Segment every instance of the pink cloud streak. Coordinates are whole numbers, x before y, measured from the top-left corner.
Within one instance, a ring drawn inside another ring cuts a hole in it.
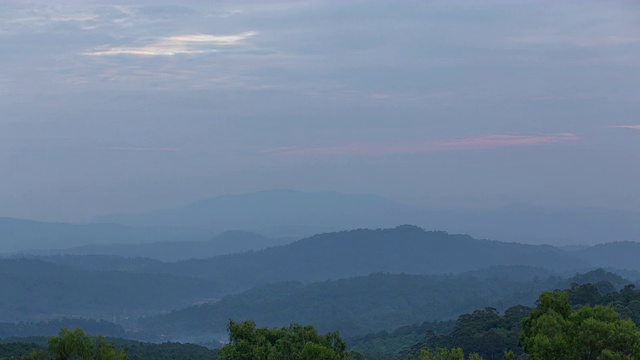
[[[615,126],[608,126],[611,128],[616,128],[631,129],[635,129],[640,130],[640,125],[619,125]]]
[[[352,144],[343,146],[315,147],[289,146],[285,147],[264,149],[260,153],[269,154],[275,154],[285,157],[306,157],[340,155],[373,155],[396,154],[413,154],[446,151],[477,150],[519,146],[530,146],[579,140],[578,136],[571,133],[559,133],[561,134],[541,135],[488,135],[468,138],[452,139],[420,143],[393,145]]]
[[[126,146],[123,146],[119,147],[112,147],[106,148],[106,150],[119,151],[158,151],[162,152],[167,151],[177,151],[181,150],[179,148],[169,147],[136,147]]]

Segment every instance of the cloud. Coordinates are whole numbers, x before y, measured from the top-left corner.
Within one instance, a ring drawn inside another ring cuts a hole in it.
[[[524,36],[507,38],[510,42],[523,45],[567,45],[586,48],[605,47],[610,47],[630,45],[640,43],[640,37],[620,36],[583,37],[572,37],[551,35],[543,36],[531,35],[533,36]]]
[[[176,35],[160,38],[150,44],[137,47],[119,47],[99,49],[83,53],[83,55],[90,56],[111,56],[122,55],[145,56],[172,56],[182,54],[199,54],[217,52],[222,47],[237,45],[249,38],[256,36],[258,33],[254,31],[249,31],[238,34],[227,35],[191,34]]]
[[[633,129],[640,130],[640,125],[619,125],[615,126],[607,126],[610,128],[616,128],[629,129]]]
[[[155,152],[165,152],[180,151],[180,149],[179,148],[171,147],[139,147],[123,146],[121,147],[110,147],[106,148],[106,150],[117,151],[134,151]]]
[[[260,153],[269,154],[275,154],[285,157],[302,157],[344,155],[373,155],[396,154],[414,154],[449,151],[477,150],[519,146],[530,146],[579,140],[578,136],[571,133],[561,133],[548,135],[508,135],[501,134],[426,142],[422,143],[381,145],[363,144],[353,144],[341,146],[325,147],[300,147],[292,146],[263,149]]]
[[[499,148],[497,147],[532,145],[544,144],[578,140],[578,136],[570,133],[560,133],[562,134],[526,136],[528,135],[492,135],[460,139],[454,139],[442,141],[435,143],[435,148],[441,150],[453,150],[476,149]]]

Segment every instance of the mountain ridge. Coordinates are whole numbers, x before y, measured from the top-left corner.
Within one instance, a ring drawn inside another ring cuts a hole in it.
[[[161,225],[206,227],[217,232],[235,229],[250,231],[273,237],[307,237],[318,233],[361,228],[387,228],[409,223],[418,225],[425,228],[446,230],[453,233],[466,233],[478,238],[489,238],[507,242],[538,244],[549,243],[559,245],[592,244],[613,241],[640,241],[640,212],[585,207],[553,208],[522,204],[513,204],[493,209],[480,210],[441,208],[409,205],[372,194],[350,194],[328,191],[307,192],[292,190],[267,190],[250,193],[219,196],[194,202],[184,206],[136,214],[123,214],[98,217],[93,222],[108,222],[134,226],[152,226]]]

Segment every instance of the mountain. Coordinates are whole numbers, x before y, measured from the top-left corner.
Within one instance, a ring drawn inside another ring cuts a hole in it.
[[[183,260],[170,263],[150,259],[110,256],[37,256],[38,259],[92,271],[123,271],[161,273],[201,278],[215,282],[220,292],[227,294],[245,290],[257,285],[273,282],[288,281],[300,281],[305,283],[358,276],[379,272],[417,274],[428,274],[457,273],[486,269],[474,275],[483,278],[503,273],[504,266],[519,266],[527,271],[520,272],[523,280],[546,277],[554,273],[569,274],[598,267],[606,268],[630,278],[639,278],[640,265],[635,260],[640,252],[640,243],[611,243],[567,251],[547,245],[529,245],[477,239],[467,235],[454,235],[443,232],[426,231],[416,226],[405,225],[390,229],[369,230],[365,229],[319,234],[289,244],[258,250],[206,258]],[[203,249],[203,243],[187,243],[183,253],[179,248],[179,244],[161,244],[149,245],[158,247],[158,252],[175,251],[177,256]],[[235,232],[223,236],[247,236],[261,242],[261,237]]]
[[[449,320],[462,313],[488,306],[494,306],[502,309],[517,303],[532,305],[540,292],[556,287],[559,280],[553,278],[537,281],[521,282],[492,279],[483,280],[463,275],[416,275],[379,273],[366,276],[315,283],[307,285],[297,282],[287,282],[261,286],[239,294],[225,297],[219,302],[194,306],[145,319],[141,323],[145,328],[171,336],[224,331],[229,319],[237,321],[253,319],[261,326],[283,326],[292,322],[314,324],[321,332],[338,330],[344,336],[359,335],[374,331],[387,330],[418,321]]]
[[[475,239],[466,235],[452,235],[445,232],[426,231],[414,226],[406,225],[390,229],[369,230],[365,229],[321,234],[300,240],[290,244],[256,251],[227,255],[206,259],[192,259],[169,263],[140,259],[131,259],[97,256],[62,256],[40,257],[40,259],[83,269],[104,271],[119,270],[169,274],[210,280],[217,285],[220,292],[227,294],[245,290],[260,284],[284,281],[312,282],[366,275],[379,272],[417,274],[460,273],[495,266],[519,265],[544,268],[559,272],[573,271],[590,267],[589,263],[559,249],[545,245],[527,245]]]
[[[83,224],[55,223],[7,218],[0,218],[0,253],[9,253],[32,249],[47,249],[72,247],[93,244],[122,243],[140,243],[158,241],[204,240],[210,237],[211,232],[205,229],[195,228],[188,229],[163,226],[137,228],[114,224]]]
[[[574,252],[576,256],[598,267],[613,267],[626,270],[640,271],[640,242],[614,242],[596,245],[583,249]]]
[[[461,232],[503,241],[514,241],[524,243],[541,243],[563,245],[584,245],[606,243],[616,241],[640,241],[640,212],[636,212],[597,208],[584,208],[580,207],[568,208],[553,208],[519,204],[486,211],[453,211],[449,214],[452,218],[442,220],[444,224],[451,225],[442,228],[451,231]],[[453,223],[457,220],[459,227]]]
[[[299,282],[286,282],[260,286],[242,293],[222,298],[219,302],[194,306],[143,319],[141,323],[145,328],[172,336],[208,332],[223,331],[229,319],[237,321],[253,319],[261,326],[283,326],[293,322],[313,324],[321,331],[338,331],[346,337],[384,330],[390,330],[396,327],[417,322],[450,320],[465,312],[490,306],[502,310],[517,304],[533,306],[541,291],[569,287],[572,282],[581,283],[612,279],[616,282],[631,283],[613,274],[599,270],[565,279],[555,276],[540,279],[520,280],[507,279],[502,276],[494,276],[481,279],[466,273],[457,275],[416,275],[379,273],[361,277],[321,282],[305,285]],[[514,278],[522,278],[532,270],[520,267],[504,267],[504,274],[519,273]]]
[[[517,204],[495,209],[475,210],[409,206],[379,196],[364,194],[345,194],[334,192],[304,192],[289,190],[274,190],[246,194],[221,196],[197,202],[180,208],[160,210],[139,214],[122,214],[96,218],[94,222],[111,223],[140,227],[159,226],[199,227],[218,232],[237,229],[265,234],[272,237],[290,237],[301,238],[319,233],[359,228],[384,228],[409,223],[430,229],[469,234],[477,237],[512,242],[561,245],[592,244],[614,241],[629,241],[640,240],[640,213],[634,212],[593,208],[551,208]]]
[[[135,244],[96,244],[64,249],[40,250],[23,251],[24,254],[41,255],[101,255],[125,257],[142,257],[165,261],[176,261],[180,260],[209,258],[215,256],[261,249],[293,242],[293,239],[274,239],[252,233],[240,231],[228,231],[217,235],[206,241],[191,241],[159,242]]]
[[[9,322],[29,320],[53,319],[63,317],[79,317],[126,320],[130,317],[157,313],[203,301],[209,301],[220,296],[213,284],[198,279],[168,275],[124,272],[94,272],[43,261],[24,259],[0,259],[0,284],[2,284],[2,296],[0,300],[0,322]]]
[[[181,208],[160,210],[142,214],[116,215],[100,217],[93,221],[104,223],[114,223],[132,226],[195,226],[223,230],[238,229],[256,232],[273,236],[298,237],[308,236],[323,232],[365,227],[384,227],[395,226],[415,220],[421,215],[419,209],[397,203],[375,195],[355,194],[344,194],[333,192],[302,192],[290,190],[272,190],[240,195],[227,195],[197,202]]]
[[[296,293],[314,283],[380,274],[408,276],[404,278],[389,277],[391,283],[382,282],[381,289],[405,294],[399,290],[394,290],[392,282],[398,279],[418,279],[409,276],[438,275],[440,279],[472,278],[479,282],[488,282],[519,290],[518,294],[526,294],[529,287],[553,277],[558,282],[557,274],[572,274],[579,269],[594,268],[585,252],[599,247],[568,251],[545,245],[528,245],[476,239],[467,235],[455,235],[437,231],[426,231],[416,226],[404,225],[389,229],[364,229],[320,234],[285,245],[204,259],[196,259],[168,262],[145,258],[96,255],[57,255],[47,256],[19,255],[23,258],[0,259],[0,281],[3,285],[3,297],[0,301],[0,321],[46,318],[55,314],[94,317],[123,316],[122,308],[132,317],[175,308],[197,302],[209,302],[226,295],[238,294],[258,286],[281,283],[280,289],[257,294],[255,302],[268,302],[270,298]],[[452,288],[433,286],[420,291],[455,292]],[[481,300],[488,293],[473,287],[470,294]],[[346,291],[331,293],[333,297],[352,296]],[[403,295],[397,301],[412,302],[411,298]],[[235,304],[241,308],[245,298],[239,297]],[[452,314],[458,310],[444,309],[441,314]],[[500,289],[489,287],[489,293],[500,293]],[[226,236],[249,236],[244,233],[231,233]],[[481,301],[468,303],[478,307],[485,303]],[[304,294],[303,298],[316,297],[312,292]],[[512,284],[529,283],[524,289]],[[333,307],[331,311],[340,314],[340,307]],[[358,289],[355,283],[344,287]],[[262,242],[262,237],[250,237]],[[438,309],[439,304],[432,304],[433,309]],[[372,329],[380,325],[366,325]]]
[[[377,272],[420,274],[457,273],[499,265],[519,265],[536,266],[558,271],[574,270],[589,266],[589,264],[551,246],[518,244],[476,239],[466,235],[451,235],[445,232],[430,232],[414,226],[406,225],[391,229],[369,230],[365,229],[321,234],[300,240],[288,245],[248,253],[223,256],[210,259],[182,261],[162,266],[158,271],[181,275],[198,276],[224,283],[250,287],[261,283],[290,280],[310,282],[366,275]]]

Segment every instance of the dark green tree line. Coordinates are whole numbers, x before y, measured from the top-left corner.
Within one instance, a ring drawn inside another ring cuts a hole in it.
[[[291,359],[302,360],[339,360],[364,359],[364,357],[346,350],[346,344],[337,332],[333,332],[323,335],[319,335],[313,326],[304,326],[296,324],[280,328],[257,328],[253,321],[244,321],[240,323],[230,321],[228,327],[230,342],[220,350],[219,359],[224,360],[287,360]]]
[[[100,336],[94,338],[88,335],[80,328],[73,330],[62,328],[57,336],[50,337],[47,342],[47,350],[40,350],[32,352],[30,355],[23,356],[22,360],[129,360],[125,350],[116,350],[114,344],[107,341],[104,337]]]
[[[555,359],[578,360],[620,359],[640,359],[640,333],[634,323],[629,319],[623,320],[613,308],[600,305],[582,307],[577,310],[572,309],[568,293],[561,291],[543,293],[537,302],[537,306],[525,320],[520,338],[520,343],[531,360]]]

